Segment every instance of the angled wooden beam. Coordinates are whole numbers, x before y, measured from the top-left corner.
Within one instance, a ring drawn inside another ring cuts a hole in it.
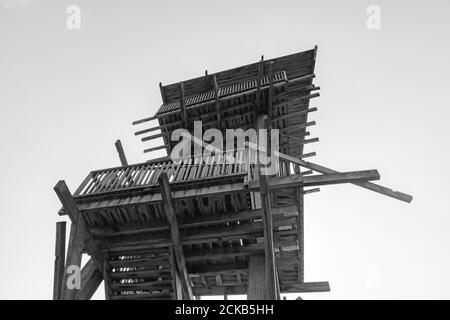
[[[156,116],[151,116],[153,117],[149,117],[138,120],[132,122],[132,125],[136,125],[144,123],[149,121],[156,120],[159,118]]]
[[[101,271],[98,268],[92,259],[90,259],[81,270],[81,289],[76,293],[75,300],[90,300],[95,293],[99,286],[103,280],[103,276]]]
[[[300,174],[296,174],[271,178],[268,181],[268,186],[272,189],[292,187],[306,187],[337,184],[359,182],[363,181],[378,180],[380,177],[377,170],[366,170],[362,171],[357,171],[316,175],[304,176]],[[256,180],[249,183],[248,187],[252,190],[257,190],[261,181]]]
[[[83,252],[86,251],[92,258],[99,269],[102,270],[103,266],[102,254],[100,249],[93,239],[81,214],[64,180],[60,180],[56,185],[54,189],[64,208],[64,210],[71,220],[71,228],[65,268],[66,271],[64,275],[62,290],[62,298],[71,300],[74,299],[78,289],[67,289],[67,281],[68,277],[67,270],[70,266],[75,266],[80,267]]]
[[[393,198],[399,200],[409,203],[411,202],[413,198],[411,195],[401,192],[392,190],[392,189],[376,184],[369,182],[353,182],[351,183],[361,187]],[[337,173],[340,172],[335,170],[310,162],[306,162],[302,160],[285,154],[279,153],[279,157],[306,168],[322,173],[327,174]]]
[[[407,194],[397,191],[391,189],[380,185],[369,182],[350,182],[353,184],[372,191],[409,203],[411,202],[413,198],[411,195]],[[305,168],[326,174],[339,173],[339,171],[334,170],[311,162],[307,162],[300,159],[280,152],[276,152],[275,155],[282,159],[299,165]],[[247,144],[250,148],[258,150],[257,146],[248,142]],[[261,153],[264,150],[260,150]]]
[[[65,259],[66,221],[56,222],[56,236],[55,251],[54,274],[53,299],[54,300],[59,300],[61,297],[61,292],[63,280],[64,279],[65,263],[64,259]]]
[[[122,166],[127,166],[128,164],[126,156],[122,145],[120,140],[118,140],[115,142],[115,146],[117,151],[118,152],[120,161]]]
[[[84,248],[82,239],[79,235],[78,229],[79,231],[78,221],[76,222],[72,222],[70,231],[65,268],[61,291],[61,300],[74,300],[77,293],[79,289],[75,288],[69,288],[68,284],[69,276],[68,272],[70,268],[76,267],[81,268],[82,255]],[[76,272],[76,270],[73,271]]]
[[[186,298],[193,301],[193,296],[192,289],[189,277],[187,272],[185,259],[182,246],[180,237],[180,233],[176,216],[172,195],[169,184],[168,178],[166,173],[162,173],[158,180],[160,186],[162,198],[164,209],[170,228],[170,234],[173,245],[174,256],[175,258],[175,262],[182,284],[184,293]]]

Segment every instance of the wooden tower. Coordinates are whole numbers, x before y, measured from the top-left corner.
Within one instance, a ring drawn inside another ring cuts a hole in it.
[[[310,100],[319,96],[318,89],[313,83],[317,48],[232,69],[165,86],[160,85],[163,103],[155,115],[132,123],[141,127],[137,134],[144,142],[162,138],[163,145],[146,149],[144,153],[165,148],[168,156],[178,142],[171,140],[172,132],[183,127],[194,134],[194,121],[201,121],[202,132],[214,128],[224,133],[226,129],[279,129],[279,149],[276,173],[269,176],[261,174],[262,166],[250,163],[251,145],[232,151],[234,158],[244,160],[235,163],[213,162],[197,154],[180,162],[172,161],[169,156],[141,163],[129,165],[119,140],[116,144],[122,166],[92,171],[73,194],[62,180],[54,188],[63,206],[58,214],[70,217],[71,224],[67,255],[65,251],[65,222],[57,222],[54,299],[89,299],[104,279],[106,299],[193,299],[198,296],[247,294],[249,299],[279,299],[281,293],[321,292],[330,290],[328,282],[305,282],[304,261],[303,211],[306,194],[319,191],[320,185],[350,183],[407,202],[413,197],[370,182],[381,178],[376,170],[341,172],[304,160],[315,153],[303,153],[305,144],[316,142],[319,138],[310,138],[308,128],[316,124],[308,119],[309,113],[318,110],[310,105]],[[83,252],[91,257],[81,271],[81,287],[70,288],[66,285],[80,265]]]

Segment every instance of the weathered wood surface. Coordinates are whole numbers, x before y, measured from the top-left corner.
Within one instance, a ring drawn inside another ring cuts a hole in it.
[[[65,267],[65,252],[66,226],[66,222],[62,221],[56,223],[56,232],[55,251],[54,274],[53,299],[54,300],[59,300],[61,297],[62,283],[63,283]]]
[[[193,296],[191,284],[189,278],[186,267],[186,263],[181,242],[180,236],[180,232],[177,219],[175,212],[173,200],[172,195],[170,188],[168,179],[166,174],[164,173],[158,179],[161,190],[162,197],[165,211],[170,228],[170,234],[173,246],[173,250],[175,261],[176,269],[181,281],[183,289],[183,294],[186,299],[192,300]]]

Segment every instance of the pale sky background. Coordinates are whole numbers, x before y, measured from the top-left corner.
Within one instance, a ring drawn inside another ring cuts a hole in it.
[[[209,1],[0,0],[0,153],[0,253],[0,299],[48,299],[52,298],[55,224],[60,204],[52,188],[59,179],[65,179],[73,192],[90,170],[120,165],[113,142],[120,137],[130,163],[145,161],[150,157],[142,153],[144,146],[134,132],[131,121],[155,114],[161,102],[158,82],[166,84],[203,75],[206,68],[211,73],[258,61],[262,53],[268,59],[318,47],[315,84],[321,87],[321,97],[311,102],[320,110],[310,116],[318,125],[310,130],[313,137],[320,136],[320,142],[307,147],[306,152],[317,151],[317,156],[310,160],[338,170],[379,169],[381,184],[414,195],[413,203],[408,204],[350,185],[322,187],[321,192],[305,196],[305,281],[330,281],[331,293],[303,294],[303,299],[387,299],[450,298],[450,220],[449,171],[450,13],[450,1],[360,1]],[[81,31],[69,31],[66,27],[66,9],[71,3],[81,7]],[[382,15],[382,30],[368,30],[366,8],[371,4],[379,5]],[[102,288],[95,297],[104,297]]]

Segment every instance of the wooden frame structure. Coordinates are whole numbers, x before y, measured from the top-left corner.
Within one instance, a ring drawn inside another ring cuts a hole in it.
[[[249,299],[279,299],[281,293],[321,292],[330,290],[328,282],[304,282],[304,263],[303,209],[306,194],[319,191],[318,186],[331,184],[350,183],[409,203],[413,197],[370,182],[381,178],[376,170],[341,172],[303,160],[315,154],[302,152],[305,144],[316,142],[317,138],[310,139],[307,128],[316,123],[308,120],[308,115],[318,109],[310,107],[310,99],[320,96],[313,82],[317,48],[267,61],[263,59],[256,63],[182,82],[160,87],[163,103],[156,115],[132,123],[144,127],[135,133],[145,142],[162,138],[162,145],[145,148],[144,153],[164,149],[169,153],[176,144],[169,138],[175,129],[183,127],[194,134],[193,121],[202,121],[202,132],[214,127],[219,130],[256,128],[280,131],[280,150],[273,150],[279,157],[276,174],[267,176],[261,174],[262,166],[251,164],[246,155],[255,147],[247,143],[245,149],[233,151],[233,156],[240,161],[234,163],[214,162],[197,155],[178,163],[167,157],[129,165],[120,141],[115,142],[122,166],[92,171],[72,195],[63,180],[54,187],[63,207],[58,214],[70,216],[71,224],[68,250],[65,254],[65,223],[57,222],[55,262],[54,299],[90,299],[101,282],[105,281],[105,299],[193,299],[198,296],[215,295],[247,294]],[[72,289],[67,288],[69,266],[80,266],[83,252],[92,257],[81,271],[81,287]],[[151,121],[158,121],[158,125],[148,126]]]

